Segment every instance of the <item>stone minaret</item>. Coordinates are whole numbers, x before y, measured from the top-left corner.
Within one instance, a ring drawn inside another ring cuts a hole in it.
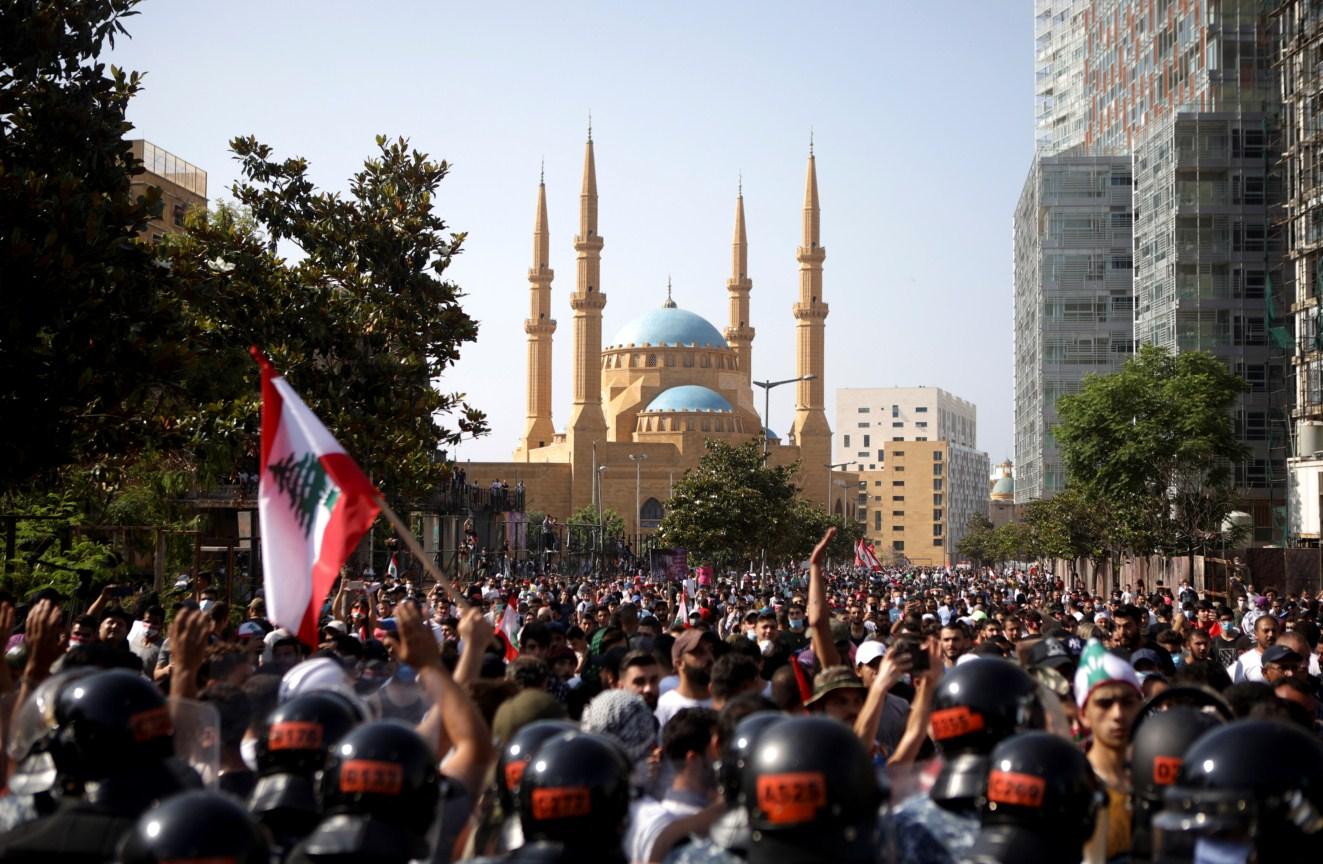
[[[822,268],[826,253],[820,242],[820,213],[814,153],[810,142],[803,215],[803,241],[797,252],[800,276],[798,301],[793,308],[796,325],[797,370],[799,376],[814,376],[812,380],[797,383],[795,416],[793,426],[795,441],[800,450],[801,469],[805,496],[813,501],[822,494],[824,507],[828,496],[827,474],[831,456],[831,433],[825,412],[825,321],[829,312],[822,290]]]
[[[527,407],[526,427],[521,448],[526,458],[529,450],[551,444],[554,436],[552,416],[552,348],[556,322],[551,316],[551,284],[555,275],[549,264],[549,234],[544,177],[539,184],[533,241],[532,265],[528,273],[530,292],[530,314],[524,326],[528,339]]]
[[[576,287],[570,298],[573,315],[574,357],[573,380],[573,402],[568,430],[572,454],[572,509],[591,502],[593,445],[607,440],[607,427],[601,405],[601,373],[602,311],[608,298],[600,289],[600,257],[603,241],[598,232],[598,201],[593,144],[590,125],[585,155],[580,205],[579,231],[575,238],[577,273]]]
[[[751,351],[755,330],[750,324],[750,292],[753,284],[747,274],[748,264],[748,248],[741,183],[740,192],[737,199],[732,257],[732,274],[727,283],[730,305],[729,325],[724,334],[731,347],[735,349],[745,386],[751,388]]]

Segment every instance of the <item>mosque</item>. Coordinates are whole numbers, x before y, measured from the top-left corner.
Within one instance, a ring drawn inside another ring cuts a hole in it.
[[[724,332],[702,317],[675,305],[668,286],[666,302],[633,318],[603,345],[602,318],[608,297],[599,275],[604,239],[598,229],[598,199],[593,142],[590,131],[585,151],[576,250],[575,286],[571,294],[573,354],[573,402],[565,431],[557,431],[552,418],[552,341],[558,325],[552,314],[552,273],[545,184],[539,184],[531,268],[528,272],[530,308],[524,327],[527,338],[526,423],[511,462],[465,463],[468,480],[483,486],[495,480],[524,484],[526,511],[548,513],[563,521],[581,506],[598,503],[621,514],[631,535],[656,529],[672,487],[703,455],[707,438],[744,443],[765,427],[755,401],[751,362],[755,332],[749,314],[752,283],[747,271],[748,249],[741,189],[736,205],[731,275],[727,282],[730,315]],[[791,310],[796,322],[797,387],[793,425],[784,443],[768,430],[769,460],[775,464],[800,463],[798,479],[802,495],[846,516],[853,516],[857,476],[831,470],[831,433],[825,411],[825,322],[829,312],[821,283],[826,252],[820,242],[820,212],[814,156],[810,145],[804,198],[802,245],[798,246],[799,291]]]

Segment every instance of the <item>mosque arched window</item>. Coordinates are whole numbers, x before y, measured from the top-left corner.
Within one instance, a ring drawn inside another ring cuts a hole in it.
[[[706,432],[710,431],[710,421],[706,418],[701,419],[701,431]]]
[[[650,498],[644,502],[640,510],[640,527],[644,530],[655,530],[659,525],[664,515],[664,509],[661,503],[655,498]]]
[[[654,354],[648,354],[646,361],[646,368],[655,368],[657,365],[657,356]]]
[[[675,367],[675,357],[673,353],[667,352],[665,356],[665,367]]]
[[[631,353],[629,360],[629,368],[638,368],[638,355]]]
[[[684,357],[684,364],[683,364],[685,368],[693,368],[694,362],[692,353],[686,353]]]
[[[701,358],[701,368],[710,368],[711,364],[711,359],[709,354],[703,354]]]

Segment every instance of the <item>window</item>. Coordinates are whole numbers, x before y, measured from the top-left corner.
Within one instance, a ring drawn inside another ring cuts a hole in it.
[[[870,451],[857,451],[857,457],[861,457],[866,459],[869,455]]]
[[[942,519],[942,509],[933,509],[933,518],[934,522],[940,522]]]
[[[644,530],[655,530],[659,525],[664,514],[664,509],[660,502],[654,498],[650,498],[642,504],[640,512],[640,527]]]
[[[896,472],[904,472],[905,468],[903,465],[896,465],[893,470]]]
[[[899,406],[893,405],[891,408],[891,415],[893,419],[899,417]]]
[[[884,450],[877,450],[877,458],[879,462],[884,461]]]
[[[943,540],[940,538],[934,538],[933,543],[933,547],[943,547]]]
[[[905,450],[896,450],[892,452],[893,458],[902,458],[905,454]]]
[[[851,439],[849,434],[844,434],[844,440],[843,445],[845,448],[849,448]]]
[[[925,442],[929,439],[925,436],[916,436],[915,440],[921,442]]]
[[[916,421],[916,427],[921,428],[927,428],[928,424],[926,421]]]
[[[897,421],[892,423],[892,428],[903,428],[903,421]]]
[[[894,487],[902,487],[906,484],[904,480],[893,480],[892,485]]]
[[[929,407],[925,406],[918,406],[914,409],[916,413],[927,413]]]
[[[934,477],[938,477],[942,476],[943,471],[943,467],[941,463],[935,463],[932,467]]]
[[[882,515],[880,510],[874,512],[874,531],[882,531]]]
[[[675,355],[669,352],[664,355],[664,365],[669,368],[675,366]],[[692,365],[691,361],[691,357],[687,356],[685,360],[690,361],[685,365]]]
[[[934,491],[941,491],[943,481],[940,479],[933,479],[933,487]]]
[[[933,494],[933,503],[934,507],[938,507],[942,506],[942,494]]]
[[[646,362],[646,367],[651,368],[655,368],[657,365],[657,358],[655,354],[648,354]]]
[[[939,449],[939,451],[933,451],[933,457],[934,461],[941,461],[942,457],[942,453]]]
[[[942,523],[938,522],[933,525],[933,535],[936,537],[942,535],[943,527]]]
[[[898,518],[902,518],[905,514],[904,510],[892,510],[892,516]]]
[[[863,437],[863,442],[862,446],[866,448],[871,447],[871,436],[866,433]]]
[[[184,225],[185,209],[184,205],[180,204],[176,204],[173,208],[173,221],[175,225],[181,227]]]
[[[893,436],[893,441],[904,441],[905,439],[903,435],[901,436]]]
[[[858,407],[857,412],[861,414],[868,413],[871,411],[870,407]]]
[[[857,427],[862,429],[866,428],[870,428],[870,423],[865,421],[857,423]]]
[[[892,549],[895,551],[904,551],[904,540],[892,540]]]
[[[904,495],[892,495],[892,502],[904,502],[905,498]]]
[[[880,487],[883,485],[881,480],[875,480],[874,482],[874,486],[876,487]]]

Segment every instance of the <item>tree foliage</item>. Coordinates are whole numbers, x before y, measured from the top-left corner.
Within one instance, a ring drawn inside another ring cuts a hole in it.
[[[595,543],[599,521],[599,512],[595,506],[588,504],[573,512],[566,523],[570,533],[570,543],[572,548],[584,548],[624,537],[625,531],[625,524],[622,516],[611,508],[603,508],[600,512],[601,540]]]
[[[1244,456],[1236,437],[1231,412],[1243,384],[1220,360],[1204,352],[1171,353],[1157,347],[1145,346],[1121,370],[1106,376],[1087,376],[1080,393],[1062,398],[1058,404],[1059,421],[1054,430],[1068,474],[1068,482],[1088,501],[1106,506],[1131,552],[1190,551],[1221,529],[1222,520],[1235,504],[1230,465]]]
[[[837,524],[844,536],[858,528],[833,521],[822,508],[801,498],[793,481],[798,465],[773,466],[765,461],[760,438],[738,445],[714,439],[708,441],[701,462],[676,483],[659,529],[659,541],[667,546],[681,547],[724,566],[759,560],[765,549],[769,562],[806,555],[829,524]],[[841,537],[832,555],[842,555],[842,545],[852,542]]]

